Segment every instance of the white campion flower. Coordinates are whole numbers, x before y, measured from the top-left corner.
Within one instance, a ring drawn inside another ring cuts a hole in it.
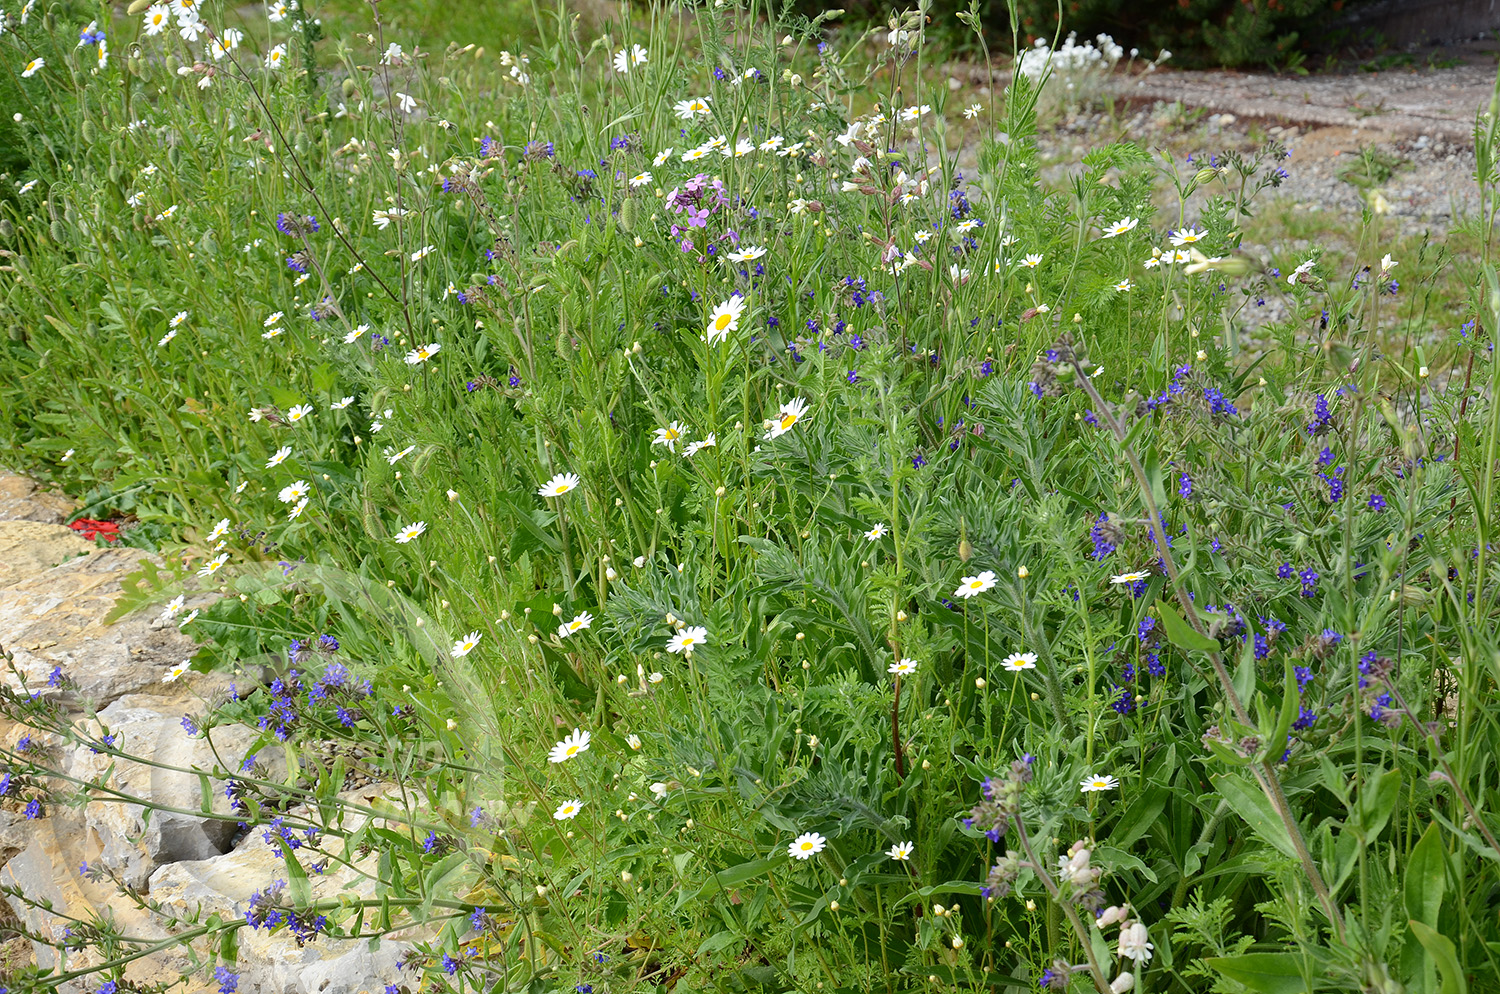
[[[1119,957],[1130,959],[1139,966],[1149,962],[1153,955],[1154,946],[1149,940],[1149,934],[1146,926],[1137,920],[1121,927],[1117,950]]]
[[[413,113],[417,105],[417,100],[408,94],[399,91],[394,94],[397,99],[399,108],[403,113],[408,114]]]

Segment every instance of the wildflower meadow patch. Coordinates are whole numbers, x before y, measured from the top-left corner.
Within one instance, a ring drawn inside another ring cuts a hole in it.
[[[1500,132],[1493,105],[1475,118],[1481,229],[1457,319],[1435,303],[1433,249],[1399,249],[1386,215],[1366,211],[1352,270],[1313,245],[1248,246],[1244,231],[1295,164],[1283,143],[1174,156],[1121,139],[1089,147],[1059,183],[1042,181],[1036,112],[1090,99],[1089,80],[1159,66],[1110,40],[1007,38],[982,95],[937,71],[924,9],[863,29],[749,3],[619,5],[591,29],[564,6],[534,10],[510,51],[394,34],[373,2],[358,33],[330,34],[311,6],[138,1],[127,8],[29,1],[0,12],[0,89],[14,142],[0,189],[0,420],[7,468],[58,484],[81,504],[71,533],[121,562],[110,619],[192,647],[127,689],[88,651],[44,663],[42,642],[11,641],[0,713],[0,930],[21,952],[0,991],[648,991],[1464,992],[1500,989],[1496,542],[1500,292],[1490,251]],[[92,833],[43,873],[28,836],[73,817]],[[1259,301],[1286,304],[1263,349],[1242,334]]]

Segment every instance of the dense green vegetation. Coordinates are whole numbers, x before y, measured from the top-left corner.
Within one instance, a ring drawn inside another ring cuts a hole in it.
[[[527,47],[417,46],[385,3],[355,36],[278,5],[235,35],[222,12],[134,6],[128,20],[8,13],[0,51],[26,165],[4,179],[0,429],[12,467],[60,482],[165,564],[144,572],[119,609],[159,611],[183,591],[227,595],[181,623],[202,642],[194,669],[256,672],[212,718],[252,726],[291,771],[224,767],[239,818],[281,852],[286,870],[239,919],[173,922],[223,984],[236,971],[236,932],[271,929],[303,942],[426,926],[397,990],[831,990],[1482,991],[1497,983],[1495,458],[1500,426],[1490,345],[1500,314],[1491,256],[1496,122],[1478,126],[1479,180],[1487,191],[1469,323],[1443,331],[1442,362],[1405,343],[1430,332],[1430,259],[1392,256],[1380,214],[1366,215],[1353,270],[1289,251],[1264,272],[1238,252],[1243,226],[1282,174],[1283,147],[1172,160],[1124,142],[1090,149],[1062,193],[1039,183],[1034,107],[1059,80],[1036,54],[989,100],[931,85],[919,12],[857,37],[731,4],[627,9],[592,36],[563,8],[538,12]],[[44,754],[5,748],[0,804],[35,817],[92,792],[51,778]],[[369,769],[406,790],[370,821],[316,746],[325,739],[370,746]],[[308,867],[377,866],[377,897],[313,900]],[[1288,303],[1271,352],[1243,352],[1240,329],[1269,296]],[[71,736],[51,694],[5,696],[8,715]],[[112,991],[135,947],[104,927],[93,988]],[[11,992],[55,989],[60,974],[7,977]]]

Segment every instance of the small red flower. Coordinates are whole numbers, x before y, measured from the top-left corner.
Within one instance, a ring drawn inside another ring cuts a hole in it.
[[[82,537],[88,540],[94,540],[101,537],[108,542],[115,542],[119,537],[119,526],[117,522],[80,518],[69,523],[69,527],[81,533]]]

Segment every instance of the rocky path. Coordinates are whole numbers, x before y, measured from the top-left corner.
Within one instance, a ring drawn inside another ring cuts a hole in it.
[[[101,547],[65,525],[74,505],[23,478],[0,476],[0,646],[10,657],[0,678],[14,691],[56,699],[74,727],[97,736],[107,727],[122,750],[149,760],[221,774],[241,763],[259,735],[248,727],[220,726],[209,737],[185,732],[184,721],[199,717],[228,691],[228,680],[215,674],[172,674],[194,651],[194,642],[178,628],[180,619],[142,611],[109,625],[104,622],[129,573],[139,568],[143,553],[138,549]],[[0,979],[27,964],[59,969],[58,944],[83,921],[108,912],[126,934],[155,940],[169,937],[160,917],[121,895],[109,878],[94,880],[81,872],[85,864],[105,870],[172,915],[219,913],[230,920],[242,916],[252,893],[287,875],[279,851],[232,821],[158,813],[146,820],[136,805],[95,800],[79,808],[50,802],[28,813],[24,787],[0,792],[0,945]],[[321,940],[299,948],[289,935],[240,930],[239,994],[364,994],[398,981],[396,962],[408,945],[390,941],[373,950],[364,942]],[[0,744],[36,757],[37,764],[174,808],[201,811],[199,778],[104,755],[0,715]],[[188,950],[174,948],[131,963],[125,977],[143,983],[175,980],[195,965]],[[330,898],[344,889],[369,897],[370,881],[331,872],[316,879],[315,894]],[[208,970],[198,969],[188,992],[218,990]],[[67,953],[65,970],[98,961],[90,950]],[[222,778],[212,779],[214,811],[229,811]],[[70,994],[94,990],[99,984],[74,981],[58,988]],[[279,763],[274,747],[257,752],[261,763]],[[55,943],[28,940],[18,929],[52,939]],[[51,903],[51,911],[37,907],[20,896]],[[216,595],[199,594],[202,605]]]
[[[1413,139],[1420,137],[1470,145],[1477,111],[1488,106],[1495,81],[1496,70],[1492,62],[1443,68],[1398,68],[1375,72],[1351,72],[1305,76],[1225,71],[1159,71],[1145,75],[1112,77],[1110,90],[1117,98],[1144,102],[1169,101],[1270,125],[1344,128],[1364,133],[1369,141]]]

